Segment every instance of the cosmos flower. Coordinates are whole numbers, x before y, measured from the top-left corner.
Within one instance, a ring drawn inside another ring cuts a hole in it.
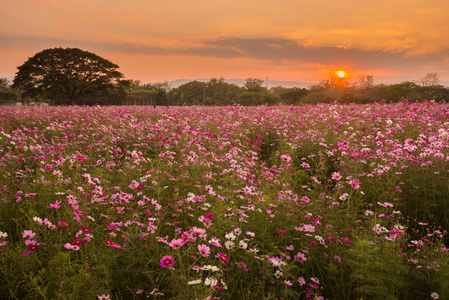
[[[202,244],[200,245],[198,245],[198,250],[200,254],[204,257],[206,257],[210,255],[210,247],[206,246],[208,245]]]
[[[160,261],[160,266],[164,268],[169,268],[169,267],[174,265],[175,263],[174,258],[173,260],[172,256],[168,255],[166,256],[164,256]]]

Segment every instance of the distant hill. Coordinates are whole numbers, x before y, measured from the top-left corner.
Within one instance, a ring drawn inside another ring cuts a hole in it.
[[[272,80],[268,79],[268,88],[271,88],[277,86],[282,86],[286,88],[299,87],[304,88],[309,86],[314,83],[303,82],[289,81],[280,81]],[[200,78],[198,79],[179,79],[171,81],[167,81],[171,88],[175,88],[188,82],[193,81],[206,82],[210,81],[210,78]],[[225,79],[225,82],[232,84],[235,84],[239,86],[244,86],[246,79],[241,79],[235,78],[237,79]],[[266,81],[264,81],[264,85],[262,86],[266,87]]]
[[[295,87],[306,88],[314,84],[318,84],[318,82],[309,82],[287,81],[282,81],[272,80],[268,79],[268,87],[269,89],[273,87],[280,86],[287,88],[291,88]],[[198,79],[179,79],[171,81],[167,81],[171,88],[175,88],[188,82],[193,81],[206,82],[210,81],[210,78],[200,78]],[[233,78],[235,79],[225,79],[226,82],[240,86],[244,86],[246,79]],[[439,84],[449,88],[449,81],[441,81]],[[397,82],[390,82],[384,83],[389,85],[392,84],[400,83],[399,81]],[[266,87],[266,82],[265,80],[263,86]],[[155,81],[151,83],[156,83]],[[378,82],[374,84],[379,84]]]
[[[312,85],[319,82],[309,82],[287,81],[282,81],[272,80],[268,79],[268,88],[270,88],[278,86],[282,86],[286,88],[300,87],[301,88],[307,88]],[[167,81],[171,88],[175,88],[181,85],[191,81],[195,81],[206,82],[210,81],[210,78],[201,78],[197,79],[179,79],[171,81]],[[225,79],[226,82],[240,86],[244,86],[246,79],[233,78],[235,79]],[[439,84],[446,87],[449,87],[449,81],[440,81]],[[2,77],[8,79],[11,84],[13,82],[14,76],[10,76],[6,77]],[[395,82],[384,82],[384,84],[391,84],[400,83],[400,81]],[[264,81],[264,87],[266,87],[266,81]],[[150,83],[156,83],[155,81]],[[375,84],[379,84],[377,81]]]

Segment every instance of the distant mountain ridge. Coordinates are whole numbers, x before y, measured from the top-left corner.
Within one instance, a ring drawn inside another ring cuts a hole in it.
[[[291,88],[296,87],[305,88],[313,84],[308,82],[287,81],[283,81],[273,80],[268,79],[268,84],[268,88],[270,88],[278,86],[282,86],[286,88]],[[210,78],[201,78],[197,79],[179,79],[171,81],[166,81],[170,86],[171,88],[175,88],[188,82],[194,81],[205,82],[210,81]],[[235,84],[239,86],[244,86],[246,79],[233,78],[235,79],[225,79],[225,82],[232,84]],[[266,87],[267,85],[266,79],[264,81],[263,86]],[[155,81],[151,83],[156,83]]]
[[[272,80],[268,79],[268,89],[273,87],[280,86],[287,88],[299,87],[300,88],[307,88],[315,84],[319,84],[319,82],[308,82],[290,81]],[[172,88],[176,88],[188,82],[195,81],[204,82],[208,82],[212,78],[201,78],[197,79],[179,79],[170,81],[166,81],[170,86]],[[244,86],[246,79],[232,78],[234,79],[225,79],[225,82],[232,84],[235,84],[239,86]],[[440,81],[439,84],[446,87],[449,87],[449,81]],[[399,82],[383,82],[383,84],[389,85],[393,84],[402,83],[398,81]],[[263,86],[266,87],[267,85],[266,80],[264,80]],[[376,85],[382,83],[375,82]],[[150,82],[153,84],[158,82]]]
[[[268,87],[269,89],[273,87],[280,86],[287,88],[291,88],[295,87],[306,88],[314,84],[318,84],[320,82],[308,82],[290,81],[272,80],[268,79]],[[198,79],[180,79],[169,81],[165,81],[169,84],[171,88],[175,88],[181,85],[191,81],[208,82],[212,78],[200,78]],[[225,79],[225,82],[238,85],[239,86],[244,86],[246,79],[233,78],[235,79]],[[449,81],[440,81],[439,84],[446,87],[449,87]],[[9,76],[5,77],[2,77],[8,79],[9,82],[12,83],[14,78],[13,76]],[[399,81],[397,82],[382,82],[388,85],[392,84],[401,83]],[[263,86],[266,87],[266,81],[264,80]],[[160,82],[149,82],[152,84],[157,83],[161,83]],[[382,83],[375,82],[376,85]]]

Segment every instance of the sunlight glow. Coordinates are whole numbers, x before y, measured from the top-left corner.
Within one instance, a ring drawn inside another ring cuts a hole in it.
[[[341,78],[345,77],[345,72],[343,71],[339,71],[338,74],[339,77]]]

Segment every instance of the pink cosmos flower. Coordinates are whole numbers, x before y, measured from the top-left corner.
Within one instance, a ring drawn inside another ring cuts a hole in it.
[[[307,259],[307,257],[303,254],[300,252],[298,252],[294,257],[295,261],[297,261],[301,263],[301,264],[305,264],[304,263]]]
[[[187,242],[183,239],[182,238],[178,239],[174,239],[169,243],[170,244],[168,245],[174,249],[178,249],[186,243]]]
[[[350,180],[349,183],[354,189],[359,189],[360,187],[360,182],[357,180]]]
[[[246,272],[248,272],[248,270],[246,265],[242,260],[241,264],[238,265],[240,268]]]
[[[310,201],[311,201],[308,197],[304,196],[301,198],[301,201],[308,203],[310,203]]]
[[[281,155],[280,157],[282,161],[289,162],[292,160],[290,156],[288,155]]]
[[[165,268],[169,268],[169,267],[174,265],[175,263],[174,259],[171,256],[167,255],[169,256],[164,256],[160,261],[160,266]]]
[[[78,251],[80,249],[79,246],[70,244],[71,243],[68,243],[64,244],[64,246],[66,249],[71,250]]]
[[[221,245],[218,240],[214,239],[211,239],[209,242],[210,244],[216,247],[221,247]]]
[[[334,180],[340,181],[338,180],[342,179],[342,177],[340,173],[338,172],[333,172],[332,175],[331,179],[332,178]]]
[[[35,237],[36,235],[36,233],[34,233],[30,230],[24,230],[23,234],[23,238],[25,238],[29,237],[29,239],[31,239]]]
[[[46,164],[45,167],[45,169],[50,170],[54,169],[53,168],[50,164]]]
[[[51,205],[47,206],[47,208],[51,208],[58,209],[61,207],[61,201],[57,201],[53,204],[49,204]]]
[[[200,254],[204,257],[206,257],[210,255],[210,247],[206,246],[208,245],[203,244],[202,245],[198,245],[198,249]]]

